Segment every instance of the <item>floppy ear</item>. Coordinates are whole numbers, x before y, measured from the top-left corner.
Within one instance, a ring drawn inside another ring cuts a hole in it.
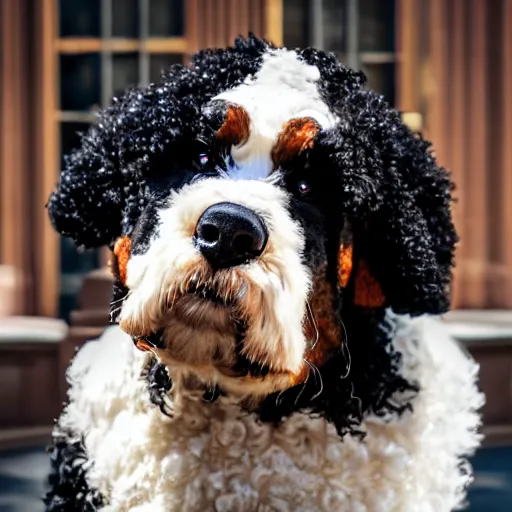
[[[124,197],[130,192],[127,188],[126,172],[121,171],[118,153],[115,143],[115,118],[120,108],[115,104],[112,108],[102,113],[99,122],[90,128],[86,134],[82,134],[80,147],[65,157],[64,167],[55,191],[51,194],[47,206],[52,224],[57,232],[74,240],[77,246],[93,248],[105,245],[111,246],[116,238],[121,232],[122,214],[125,203]]]
[[[451,217],[451,193],[453,188],[448,171],[438,166],[430,150],[430,144],[411,132],[402,122],[398,113],[388,107],[382,98],[369,91],[356,91],[347,101],[345,118],[331,134],[325,134],[320,143],[322,151],[330,161],[331,172],[335,172],[340,185],[341,207],[351,232],[350,259],[350,282],[346,283],[356,305],[372,308],[389,305],[396,313],[416,315],[425,313],[438,314],[449,309],[451,273],[455,245],[457,238]],[[346,280],[347,248],[341,247],[339,259],[339,276]]]

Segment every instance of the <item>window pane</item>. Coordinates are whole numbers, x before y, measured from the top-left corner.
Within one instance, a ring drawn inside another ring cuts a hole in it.
[[[150,82],[155,83],[159,82],[161,77],[162,72],[167,71],[169,67],[173,64],[179,64],[183,63],[183,56],[180,54],[155,54],[150,56]]]
[[[184,17],[183,0],[147,0],[149,3],[149,37],[183,36],[184,32]]]
[[[395,65],[392,63],[388,63],[384,64],[367,64],[362,66],[362,69],[365,73],[368,79],[367,88],[371,89],[379,93],[384,95],[388,102],[392,105],[394,105],[395,99]]]
[[[61,125],[61,169],[63,166],[63,157],[68,154],[74,149],[79,146],[80,140],[80,135],[87,132],[90,126],[90,123],[80,122],[63,122]]]
[[[113,37],[137,38],[139,34],[138,22],[139,14],[139,0],[112,0],[112,33]]]
[[[72,240],[66,237],[61,237],[60,241],[61,265],[60,285],[59,316],[67,321],[69,318],[69,314],[78,307],[78,297],[85,275],[91,271],[99,267],[98,251],[92,250],[80,252],[77,250]],[[69,271],[64,271],[64,266],[68,267]]]
[[[360,25],[359,29],[360,37],[360,51],[393,51],[395,46],[394,42],[395,34],[395,0],[360,0],[360,5],[359,9],[360,17]]]
[[[130,86],[135,86],[139,83],[138,60],[139,58],[137,53],[119,54],[113,56],[113,95],[119,95]]]
[[[324,41],[324,47],[326,51],[344,52],[346,48],[346,29],[347,25],[346,2],[342,0],[324,0],[323,5],[323,19]]]
[[[59,305],[61,317],[67,319],[71,311],[77,307],[77,294],[79,293],[84,275],[99,266],[97,251],[91,251],[79,252],[76,248],[73,241],[66,237],[61,237],[60,242],[61,269],[60,290],[60,298]],[[79,123],[61,123],[61,155],[68,154],[79,145],[80,141],[79,132],[86,132],[90,125],[87,123]]]
[[[100,0],[59,0],[59,7],[60,29],[60,37],[67,37],[72,36],[79,37],[100,37]]]
[[[301,48],[309,45],[308,0],[284,0],[283,5],[283,31],[284,45],[290,48]]]
[[[60,106],[61,110],[81,111],[88,110],[97,109],[100,104],[101,91],[100,76],[100,58],[99,54],[78,54],[76,55],[61,55],[60,60]]]

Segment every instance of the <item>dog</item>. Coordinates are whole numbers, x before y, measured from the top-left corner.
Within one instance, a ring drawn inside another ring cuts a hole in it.
[[[69,400],[53,431],[51,486],[45,499],[46,511],[322,511],[443,512],[462,506],[473,474],[468,459],[481,442],[479,410],[484,400],[476,385],[478,366],[446,332],[439,315],[449,310],[451,277],[457,236],[451,217],[453,186],[449,173],[437,164],[428,142],[411,132],[383,97],[365,88],[365,75],[342,66],[333,55],[312,49],[294,50],[279,48],[254,36],[237,39],[233,47],[199,51],[188,66],[173,65],[158,84],[131,89],[100,114],[98,122],[81,138],[81,146],[67,157],[57,188],[47,205],[54,228],[82,248],[111,247],[115,280],[111,310],[112,324],[99,340],[89,342],[78,352],[68,372]]]

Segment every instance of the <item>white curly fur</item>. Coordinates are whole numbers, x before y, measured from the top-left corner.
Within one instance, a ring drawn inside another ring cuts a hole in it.
[[[295,414],[278,427],[259,423],[225,396],[212,404],[204,403],[196,393],[173,395],[175,418],[171,419],[149,404],[146,386],[139,378],[144,355],[134,348],[131,339],[117,327],[110,327],[99,340],[88,344],[79,352],[67,375],[71,384],[70,403],[56,428],[69,428],[78,435],[83,434],[90,464],[89,484],[99,489],[110,503],[101,512],[248,511],[447,512],[462,504],[467,484],[472,480],[471,469],[467,463],[461,465],[461,459],[473,452],[480,441],[478,409],[484,401],[475,384],[478,367],[447,334],[441,322],[428,318],[402,318],[393,344],[403,353],[403,375],[419,381],[423,389],[414,401],[414,412],[389,421],[369,415],[363,424],[368,434],[364,441],[348,436],[341,441],[332,426],[323,420]]]
[[[300,59],[296,51],[283,49],[269,49],[263,56],[263,63],[254,77],[250,76],[241,84],[218,95],[214,99],[226,101],[243,107],[251,118],[251,132],[248,140],[243,145],[232,147],[231,155],[238,167],[230,171],[230,176],[235,179],[259,179],[267,177],[272,171],[271,149],[285,123],[293,118],[308,117],[312,118],[324,129],[332,128],[338,120],[332,113],[319,92],[318,83],[320,79],[320,71],[316,66],[310,65]]]

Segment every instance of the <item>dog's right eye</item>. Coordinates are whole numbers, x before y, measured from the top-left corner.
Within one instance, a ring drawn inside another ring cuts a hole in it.
[[[302,196],[306,196],[310,192],[311,188],[310,184],[306,181],[304,180],[302,180],[298,182],[297,187],[298,191]]]

